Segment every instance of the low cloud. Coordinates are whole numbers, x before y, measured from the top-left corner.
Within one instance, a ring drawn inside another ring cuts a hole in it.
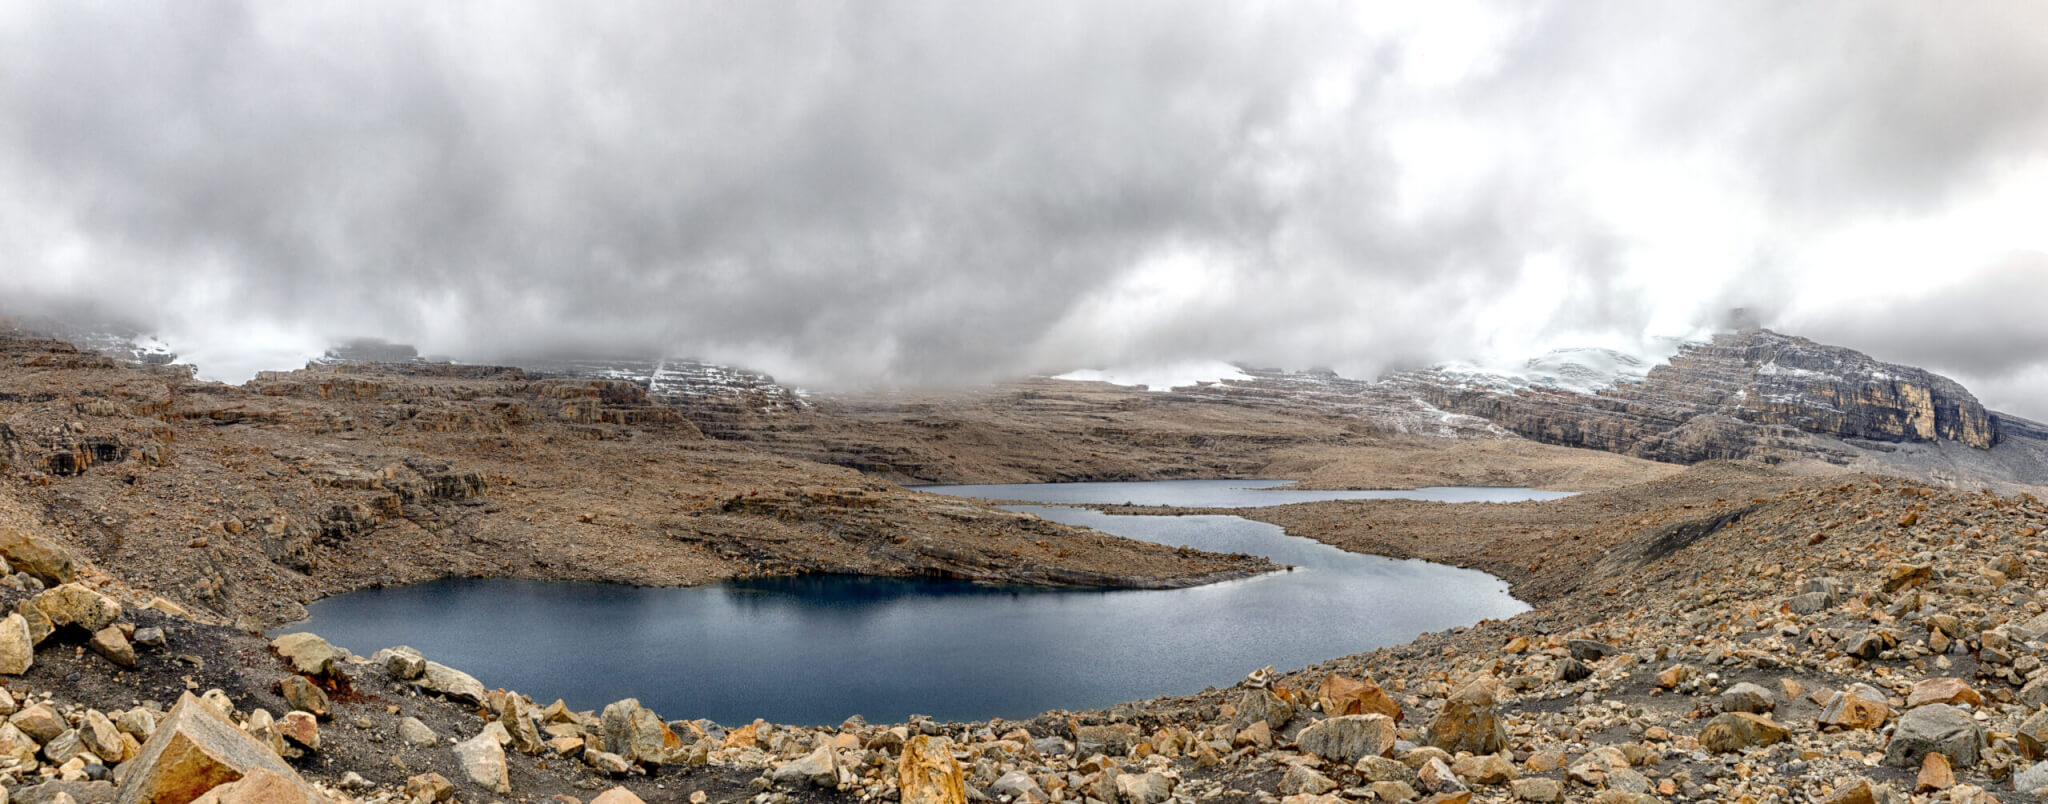
[[[2028,3],[1812,3],[1448,3],[867,3],[856,9],[787,2],[295,4],[0,3],[0,309],[130,319],[221,365],[253,365],[367,335],[478,361],[553,353],[676,354],[746,362],[815,387],[960,384],[1028,372],[1221,359],[1367,373],[1412,363],[1689,332],[1736,305],[1882,355],[1951,367],[1990,386],[2037,374],[2044,325],[2018,314],[1974,318],[1966,330],[2001,346],[1959,337],[1901,338],[1871,311],[1961,306],[1929,283],[1831,305],[1813,295],[1852,273],[1859,232],[1913,223],[1950,249],[1945,264],[1981,285],[2039,287],[2041,263],[2007,257],[2048,248],[2033,230],[1983,230],[1978,209],[2043,170],[2048,109],[2048,30]]]

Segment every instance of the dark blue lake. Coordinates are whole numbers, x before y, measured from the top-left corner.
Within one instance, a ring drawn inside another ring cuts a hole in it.
[[[485,682],[584,709],[635,696],[668,719],[704,718],[735,725],[760,717],[793,724],[832,724],[858,712],[872,721],[899,721],[916,712],[947,720],[1030,717],[1050,709],[1083,709],[1231,684],[1263,665],[1292,668],[1408,640],[1421,633],[1514,615],[1526,609],[1491,575],[1437,564],[1350,553],[1232,516],[1128,517],[1060,506],[1016,506],[1018,510],[1131,538],[1216,551],[1263,554],[1296,570],[1190,589],[1158,591],[1091,591],[979,585],[955,581],[826,576],[724,583],[690,588],[642,588],[595,584],[459,579],[351,593],[311,604],[309,620],[279,631],[311,631],[360,654],[403,643]],[[980,486],[929,490],[1012,499],[1091,502],[1097,497],[1060,497],[1053,489],[1079,489],[1146,502],[1168,483],[1176,505],[1232,505],[1228,486],[1208,501],[1186,497],[1188,481],[1153,483]],[[1488,489],[1498,499],[1514,490]]]

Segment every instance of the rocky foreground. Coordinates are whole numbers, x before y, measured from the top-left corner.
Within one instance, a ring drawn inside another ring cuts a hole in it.
[[[1234,688],[1017,722],[866,724],[857,718],[830,729],[666,719],[630,700],[585,713],[496,689],[403,647],[355,658],[308,634],[267,639],[185,618],[174,602],[147,598],[55,543],[14,533],[0,542],[11,573],[0,587],[0,673],[5,673],[0,778],[12,801],[493,801],[688,802],[889,801],[942,804],[971,801],[1148,804],[1216,802],[1485,801],[2030,801],[2048,790],[2048,602],[2036,593],[2048,507],[2034,497],[1955,492],[1879,477],[1796,479],[1732,466],[1699,481],[1692,499],[1662,508],[1585,495],[1621,513],[1604,524],[1501,538],[1583,554],[1582,564],[1556,557],[1576,585],[1517,564],[1535,611],[1288,673],[1257,672]],[[1714,495],[1736,488],[1766,492],[1750,498]]]

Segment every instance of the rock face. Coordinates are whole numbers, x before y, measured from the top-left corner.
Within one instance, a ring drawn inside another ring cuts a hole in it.
[[[267,771],[303,787],[296,772],[282,762],[276,754],[188,692],[182,697],[128,766],[115,804],[143,804],[155,802],[188,802],[222,784],[237,781],[258,770]]]
[[[1507,389],[1460,381],[1439,371],[1415,372],[1393,380],[1438,408],[1483,418],[1529,439],[1684,464],[1713,459],[1814,457],[1845,464],[1852,455],[1846,450],[1804,437],[1809,434],[1872,442],[1953,442],[1978,449],[1991,449],[2000,437],[1992,415],[1959,383],[1920,369],[1881,362],[1859,352],[1764,330],[1717,335],[1711,343],[1685,345],[1669,363],[1652,368],[1641,382],[1619,384],[1593,394],[1546,388]]]

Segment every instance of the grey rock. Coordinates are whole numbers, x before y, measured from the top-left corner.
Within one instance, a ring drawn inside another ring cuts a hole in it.
[[[1775,708],[1775,697],[1770,691],[1759,685],[1749,682],[1740,682],[1723,691],[1719,697],[1721,711],[1736,712],[1761,713],[1768,712]]]
[[[1373,714],[1369,715],[1351,715],[1324,719],[1302,730],[1297,738],[1297,743],[1302,750],[1330,761],[1350,765],[1368,756],[1383,756],[1391,750],[1396,739],[1396,728],[1393,720],[1385,715]]]
[[[1927,753],[1938,752],[1946,755],[1958,771],[1976,766],[1983,738],[1981,730],[1968,713],[1947,704],[1931,704],[1910,710],[1899,718],[1886,751],[1886,763],[1895,767],[1918,769]]]

